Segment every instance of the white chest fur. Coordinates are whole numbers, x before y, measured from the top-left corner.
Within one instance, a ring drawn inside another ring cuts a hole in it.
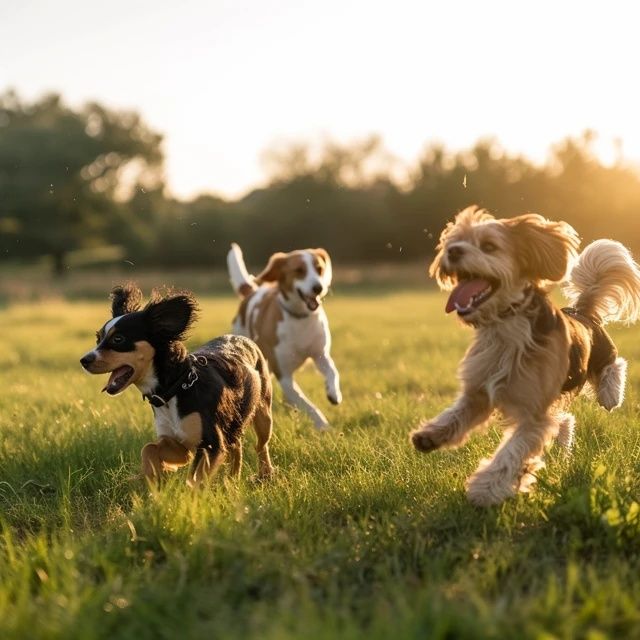
[[[175,397],[170,399],[168,403],[161,407],[153,407],[157,437],[167,436],[181,441],[185,435],[182,431],[181,426],[181,421],[178,414],[177,401]]]
[[[302,365],[310,357],[316,357],[321,355],[330,348],[330,336],[327,319],[323,309],[320,309],[317,313],[305,318],[296,318],[286,315],[277,326],[277,333],[278,341],[274,350],[283,374],[292,372]]]

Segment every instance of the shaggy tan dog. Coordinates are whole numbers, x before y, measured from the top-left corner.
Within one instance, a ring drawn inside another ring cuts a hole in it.
[[[471,430],[485,423],[495,408],[501,410],[509,430],[492,459],[484,460],[467,484],[467,496],[476,505],[496,504],[520,491],[526,491],[535,479],[533,472],[540,467],[544,445],[554,436],[569,450],[573,441],[574,416],[563,411],[561,398],[577,393],[588,383],[593,389],[599,404],[609,411],[622,404],[627,367],[603,326],[609,321],[632,322],[640,316],[640,272],[628,250],[618,242],[603,239],[592,243],[577,257],[578,235],[568,223],[551,221],[532,213],[500,221],[478,207],[468,207],[444,228],[430,272],[442,289],[451,290],[445,311],[456,311],[461,320],[475,328],[475,337],[460,366],[461,393],[452,407],[423,424],[410,435],[415,448],[424,452],[462,444]],[[572,307],[558,309],[546,293],[550,284],[563,281],[573,263],[565,291]]]

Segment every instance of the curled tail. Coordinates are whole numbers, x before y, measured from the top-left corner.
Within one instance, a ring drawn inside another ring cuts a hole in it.
[[[240,248],[236,243],[232,243],[231,248],[227,255],[227,264],[231,283],[235,291],[244,298],[257,288],[253,276],[248,273],[244,261],[242,252]]]
[[[580,255],[570,274],[568,283],[565,287],[565,294],[577,311],[584,315],[597,318],[604,323],[617,321],[631,323],[640,318],[640,270],[628,249],[618,242],[601,238],[588,245]]]

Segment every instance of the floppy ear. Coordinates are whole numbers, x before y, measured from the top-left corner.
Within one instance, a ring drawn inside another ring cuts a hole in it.
[[[333,277],[332,268],[332,264],[331,259],[328,252],[323,248],[318,248],[314,249],[309,250],[313,255],[314,253],[323,265],[323,276],[326,280],[331,281]]]
[[[321,258],[327,263],[331,263],[330,257],[327,251],[323,248],[318,248],[310,250]]]
[[[264,282],[274,282],[279,280],[282,275],[284,265],[288,257],[287,253],[277,252],[271,256],[267,265],[263,271],[259,275],[255,277],[255,281],[258,285]]]
[[[527,214],[503,221],[511,233],[515,243],[516,253],[516,259],[520,266],[522,276],[537,281],[559,282],[564,279],[571,261],[576,257],[580,239],[576,231],[568,223],[561,221],[550,221],[537,214]]]
[[[444,252],[444,247],[442,241],[437,246],[438,251],[428,269],[428,273],[430,277],[436,279],[437,282],[441,289],[446,290],[452,289],[455,283],[453,278],[447,273],[442,264],[442,259]]]
[[[142,300],[142,291],[132,282],[128,282],[124,285],[119,285],[113,288],[110,295],[112,314],[114,318],[125,314],[134,312],[139,310]]]
[[[186,335],[192,324],[197,318],[199,308],[194,296],[189,292],[180,292],[180,293],[161,298],[156,298],[147,304],[145,310],[150,332],[157,340],[164,342],[181,341],[185,339]]]
[[[441,233],[436,249],[437,252],[433,260],[428,269],[428,275],[436,280],[441,289],[447,290],[452,289],[455,283],[453,278],[447,273],[442,264],[442,259],[444,255],[446,242],[457,224],[449,221]]]

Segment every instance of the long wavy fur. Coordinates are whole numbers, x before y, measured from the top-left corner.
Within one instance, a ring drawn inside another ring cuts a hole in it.
[[[640,269],[626,247],[618,242],[606,239],[599,239],[588,245],[580,255],[570,274],[568,282],[564,287],[564,291],[571,304],[582,314],[599,319],[602,323],[613,322],[632,323],[640,318]]]

